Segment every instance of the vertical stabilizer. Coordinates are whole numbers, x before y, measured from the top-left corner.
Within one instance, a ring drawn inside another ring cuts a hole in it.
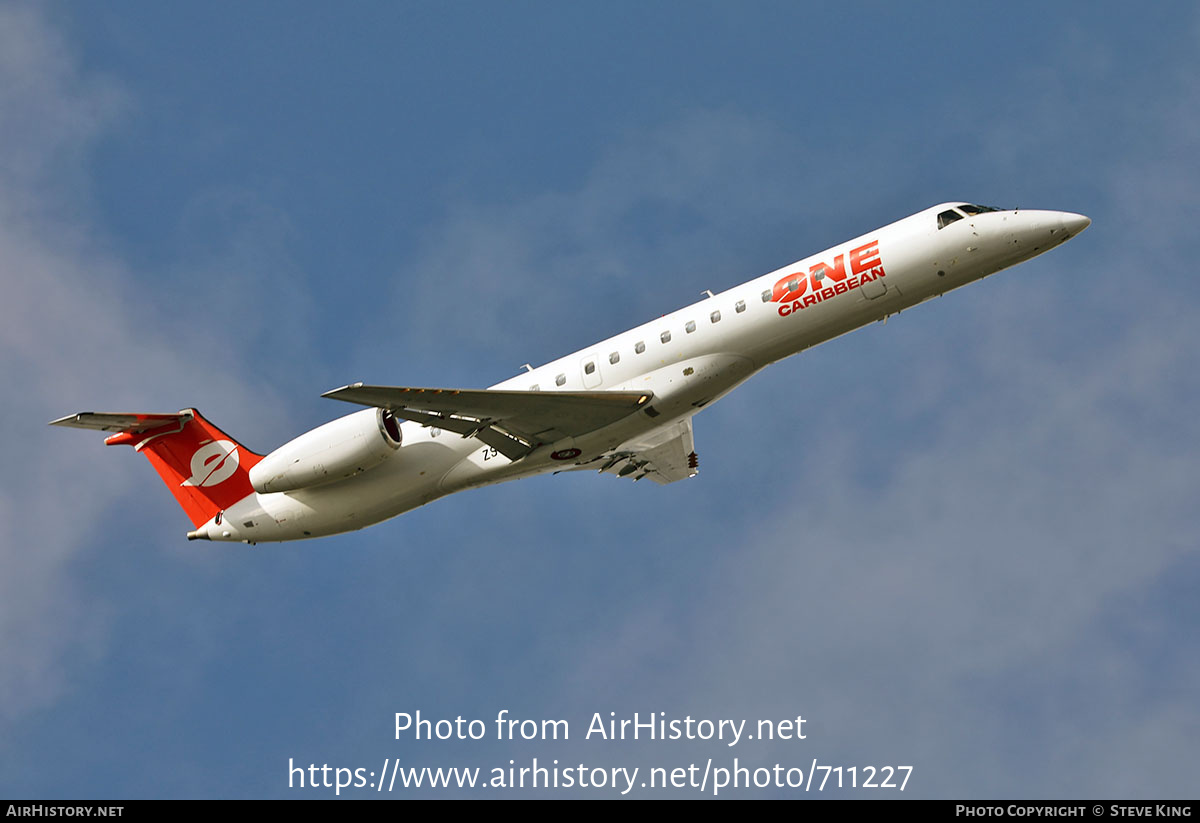
[[[187,409],[175,414],[119,414],[84,412],[52,421],[52,425],[59,425],[113,432],[105,441],[106,445],[129,445],[146,456],[196,528],[208,522],[213,516],[254,492],[249,480],[248,471],[263,458],[238,443],[207,420],[196,409]]]

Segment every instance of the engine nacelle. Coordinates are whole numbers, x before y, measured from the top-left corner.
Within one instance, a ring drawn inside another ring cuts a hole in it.
[[[364,410],[330,422],[310,431],[274,450],[250,470],[249,479],[254,489],[261,493],[292,491],[344,479],[377,466],[393,455],[401,444],[400,428],[392,412],[377,408]]]

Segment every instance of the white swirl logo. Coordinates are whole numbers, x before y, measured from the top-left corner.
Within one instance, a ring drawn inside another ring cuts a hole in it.
[[[239,464],[239,456],[236,444],[228,440],[212,441],[198,449],[192,456],[190,466],[192,476],[183,482],[180,486],[189,486],[204,487],[216,485],[226,480],[234,474]]]

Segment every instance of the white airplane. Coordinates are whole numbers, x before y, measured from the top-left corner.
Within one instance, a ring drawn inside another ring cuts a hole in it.
[[[767,365],[1033,257],[1063,243],[1091,225],[1088,217],[1068,212],[1007,210],[963,203],[943,203],[673,312],[483,390],[393,387],[355,384],[327,392],[324,396],[370,407],[311,430],[264,456],[249,451],[190,408],[174,414],[77,413],[51,423],[110,432],[106,445],[127,444],[147,456],[194,524],[188,539],[257,543],[333,535],[377,523],[454,492],[541,473],[587,469],[665,484],[696,475],[698,460],[693,443],[692,416]]]

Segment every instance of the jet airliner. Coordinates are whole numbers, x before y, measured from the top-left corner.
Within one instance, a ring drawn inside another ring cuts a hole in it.
[[[688,306],[484,389],[444,389],[355,384],[329,391],[323,396],[368,407],[308,431],[264,456],[251,452],[191,408],[172,414],[81,412],[51,423],[110,432],[106,445],[129,445],[146,455],[193,523],[188,539],[253,543],[311,538],[352,531],[390,518],[452,493],[525,476],[568,470],[589,470],[664,484],[694,476],[699,468],[691,421],[695,415],[767,365],[1043,253],[1087,229],[1090,219],[1070,212],[1003,209],[955,202],[940,204]]]

